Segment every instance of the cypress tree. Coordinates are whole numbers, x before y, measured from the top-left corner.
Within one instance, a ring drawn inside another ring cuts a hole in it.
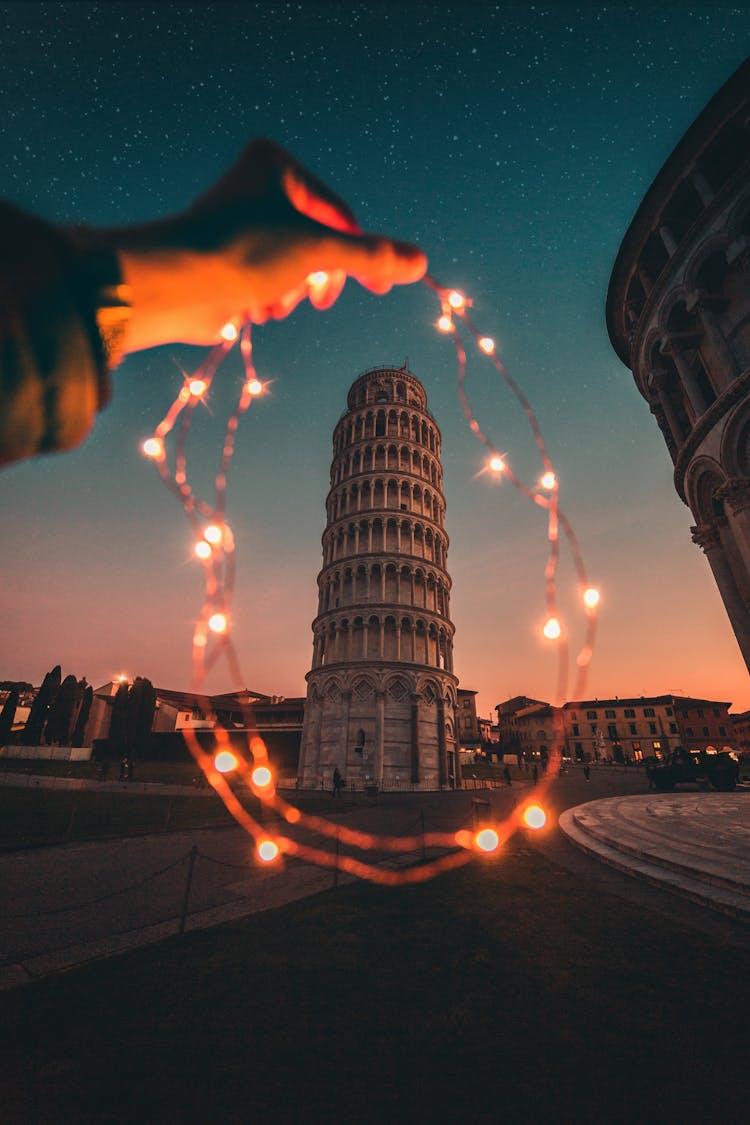
[[[65,677],[53,703],[50,707],[45,730],[45,739],[48,744],[55,743],[60,746],[69,746],[74,719],[80,704],[81,693],[75,676],[71,674]]]
[[[11,689],[0,715],[0,747],[4,745],[9,739],[11,733],[16,710],[20,694],[19,689],[15,687]]]
[[[130,690],[128,701],[127,743],[130,756],[134,756],[137,747],[140,751],[147,742],[153,722],[156,700],[155,691],[150,680],[140,677],[136,677]]]
[[[46,675],[32,705],[21,739],[22,745],[33,746],[40,745],[42,732],[50,706],[54,702],[61,683],[61,668],[58,664]]]
[[[85,677],[79,684],[82,694],[81,703],[79,709],[71,741],[72,747],[81,747],[83,744],[86,726],[90,713],[93,700],[93,689],[90,685],[86,685]]]
[[[120,683],[114,698],[109,735],[110,748],[114,754],[119,755],[127,750],[127,729],[129,684],[125,681]]]

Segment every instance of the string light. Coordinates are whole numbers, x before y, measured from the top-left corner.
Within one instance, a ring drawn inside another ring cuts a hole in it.
[[[562,632],[559,620],[555,617],[548,618],[543,627],[543,635],[552,641],[559,638]]]
[[[142,444],[142,450],[147,457],[155,459],[160,459],[164,457],[164,445],[160,438],[153,437],[145,440]]]
[[[179,497],[196,538],[195,555],[212,565],[204,567],[206,599],[193,633],[194,690],[200,690],[203,673],[220,654],[226,658],[238,687],[242,681],[231,640],[229,614],[234,578],[234,538],[225,518],[226,485],[239,419],[254,398],[264,390],[253,365],[251,327],[246,317],[241,328],[229,321],[220,332],[221,339],[195,374],[186,379],[169,411],[141,448],[154,463],[166,486]],[[259,860],[271,864],[282,851],[309,862],[338,868],[385,885],[421,881],[470,861],[479,852],[494,853],[522,821],[527,827],[542,828],[547,817],[540,805],[527,805],[519,822],[516,812],[497,825],[474,832],[424,832],[414,836],[379,836],[308,814],[285,802],[276,791],[265,745],[257,735],[248,739],[248,752],[253,765],[224,748],[211,758],[201,747],[191,727],[182,731],[191,753],[237,822],[255,839]],[[488,449],[490,471],[505,475],[525,496],[546,511],[549,548],[545,577],[548,615],[542,631],[550,640],[560,639],[563,630],[554,611],[560,531],[566,537],[574,561],[587,614],[587,638],[576,660],[583,677],[593,654],[593,641],[600,591],[589,585],[573,529],[559,506],[558,483],[535,416],[528,401],[497,356],[495,340],[478,332],[467,315],[472,303],[461,291],[444,289],[427,276],[425,283],[437,296],[442,310],[436,328],[453,337],[458,363],[458,394],[470,431]],[[525,412],[542,459],[544,470],[536,487],[525,486],[499,454],[473,414],[466,390],[467,355],[452,315],[473,337],[479,352],[488,357]],[[211,503],[197,496],[188,483],[186,441],[194,407],[203,398],[225,356],[238,339],[245,372],[240,401],[226,424],[221,463],[215,479],[215,495]],[[336,852],[281,836],[272,841],[224,780],[224,773],[236,771],[247,786],[289,824],[297,824],[336,844]],[[415,852],[429,848],[448,850],[442,857],[397,870],[385,869],[340,851],[340,845],[373,852]],[[561,710],[553,709],[556,735],[545,776],[533,790],[541,795],[559,771],[563,734]],[[309,288],[318,289],[331,280],[325,271],[315,271],[306,278]],[[168,468],[165,437],[176,432],[175,469]],[[218,744],[227,743],[227,732],[217,723],[213,732]],[[209,633],[219,637],[211,656],[209,652]],[[565,645],[558,646],[562,662]]]
[[[545,826],[547,818],[544,810],[540,805],[533,804],[526,807],[522,816],[523,823],[529,828],[535,830],[539,830]]]
[[[499,843],[499,837],[497,832],[493,829],[485,828],[477,833],[475,837],[475,844],[480,850],[488,853],[497,850]]]
[[[217,771],[222,774],[230,773],[237,769],[239,762],[237,756],[230,751],[223,750],[217,753],[214,759],[214,766]]]
[[[266,839],[259,843],[257,850],[259,858],[265,863],[273,862],[279,855],[279,846],[272,840]]]
[[[223,536],[223,532],[221,528],[216,525],[208,525],[203,531],[204,539],[210,544],[217,546],[222,542]]]

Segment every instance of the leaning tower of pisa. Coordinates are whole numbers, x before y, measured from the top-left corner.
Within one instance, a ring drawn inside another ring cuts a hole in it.
[[[326,527],[322,537],[323,565],[318,577],[318,612],[312,626],[314,638],[312,667],[306,678],[308,686],[299,767],[299,787],[316,788],[329,785],[336,766],[349,784],[434,789],[460,786],[456,734],[456,688],[452,654],[454,627],[450,618],[450,579],[447,568],[448,539],[444,527],[440,430],[428,410],[425,388],[406,368],[377,367],[359,376],[349,390],[346,410],[335,427]]]

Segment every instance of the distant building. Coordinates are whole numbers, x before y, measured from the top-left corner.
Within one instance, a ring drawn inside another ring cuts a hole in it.
[[[476,691],[458,688],[457,693],[456,732],[460,751],[462,755],[473,756],[482,749],[482,741],[478,717],[476,711]]]
[[[723,600],[743,656],[750,670],[750,132],[750,60],[746,61],[711,100],[671,154],[647,192],[623,240],[613,269],[607,300],[607,324],[613,348],[630,370],[664,437],[674,468],[675,490],[694,515],[693,540],[704,552]]]
[[[571,701],[562,705],[563,754],[577,761],[594,761],[639,762],[652,757],[665,758],[679,746],[689,751],[739,749],[736,731],[729,714],[730,703],[666,694],[662,696]],[[501,747],[508,753],[521,753],[527,757],[542,757],[553,748],[557,734],[554,707],[538,700],[525,707],[517,703],[527,697],[517,697],[497,707],[501,729],[506,731],[505,742],[501,732]]]
[[[522,752],[522,732],[524,743],[527,738],[526,720],[519,724],[517,716],[522,712],[534,707],[549,707],[548,703],[524,696],[516,696],[496,705],[495,709],[498,719],[497,725],[498,745],[499,757],[505,754],[518,755]]]

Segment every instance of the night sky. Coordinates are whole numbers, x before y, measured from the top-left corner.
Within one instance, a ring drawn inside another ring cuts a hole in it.
[[[674,493],[669,455],[654,421],[608,341],[603,307],[611,269],[626,228],[657,171],[709,98],[749,54],[750,10],[711,5],[496,5],[452,4],[164,4],[14,3],[1,5],[0,195],[56,221],[120,224],[180,209],[211,183],[255,135],[276,138],[349,201],[363,227],[419,243],[440,283],[459,287],[474,299],[473,315],[535,406],[561,483],[561,501],[576,529],[590,576],[603,589],[602,618],[587,693],[601,697],[681,692],[750,705],[746,671],[704,556],[690,541],[691,514]],[[234,635],[247,688],[300,696],[310,661],[333,430],[354,377],[370,366],[410,362],[442,431],[456,670],[462,686],[476,689],[481,714],[514,693],[553,700],[557,675],[552,646],[538,635],[544,616],[545,516],[510,487],[482,473],[484,454],[468,430],[456,398],[453,345],[434,330],[435,298],[421,285],[377,297],[350,282],[335,308],[323,314],[301,306],[288,320],[255,330],[255,363],[271,386],[242,422],[227,507],[239,550]],[[115,396],[82,449],[12,467],[0,476],[3,527],[0,678],[39,680],[54,663],[98,685],[123,671],[174,689],[189,688],[192,622],[202,603],[202,580],[184,515],[138,450],[181,386],[181,369],[197,366],[205,351],[176,345],[130,356],[115,374]],[[482,425],[524,479],[534,482],[540,462],[523,416],[487,360],[471,363],[468,384]],[[206,486],[218,460],[221,426],[237,395],[241,369],[229,362],[194,430],[190,467]],[[582,636],[572,568],[565,561],[559,579],[575,646]],[[216,691],[234,688],[223,664],[207,683]]]

